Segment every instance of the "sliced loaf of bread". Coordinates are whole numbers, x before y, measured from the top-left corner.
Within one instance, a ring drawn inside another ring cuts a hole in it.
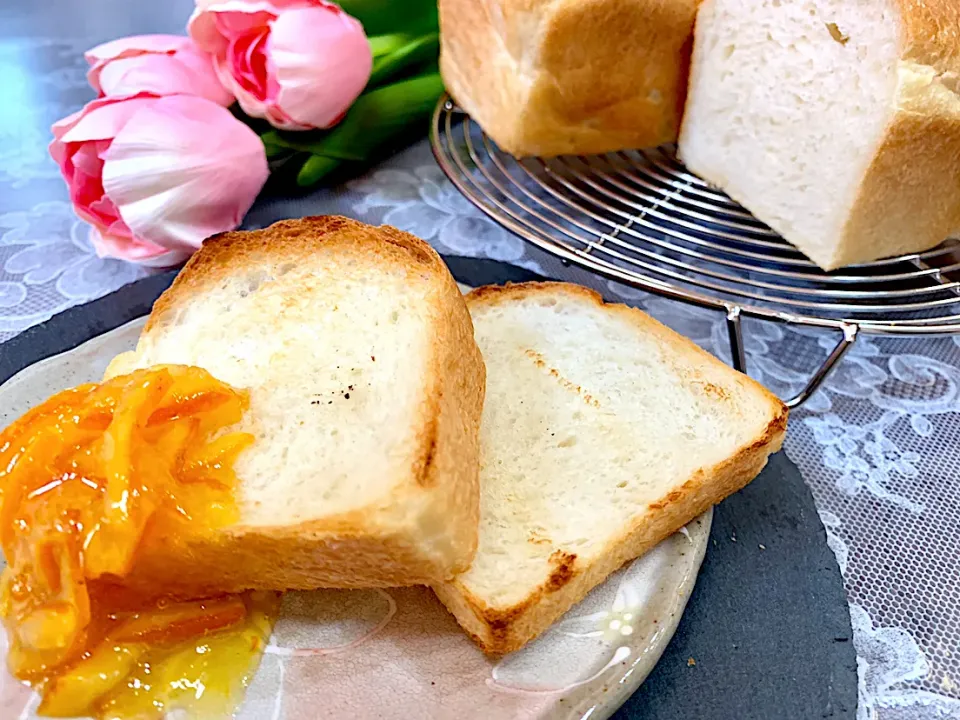
[[[494,139],[500,148],[516,156],[586,154],[657,145],[676,141],[686,89],[693,26],[699,0],[439,0],[440,40],[440,69],[446,88],[466,112]]]
[[[704,0],[697,17],[689,92],[679,142],[680,157],[692,171],[726,191],[825,270],[931,248],[953,234],[960,234],[960,1],[946,0]]]
[[[503,653],[515,650],[544,630],[611,573],[753,479],[782,443],[788,414],[785,406],[765,389],[638,310],[618,305],[605,305],[593,291],[567,284],[527,284],[476,289],[467,299],[488,371],[487,395],[481,427],[481,489],[479,550],[470,568],[451,582],[433,587],[441,600],[485,652]]]

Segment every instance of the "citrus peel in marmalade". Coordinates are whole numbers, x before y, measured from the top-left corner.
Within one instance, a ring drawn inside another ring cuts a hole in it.
[[[166,700],[162,687],[150,693],[149,683],[127,681],[163,659],[176,666],[175,655],[194,653],[215,634],[232,630],[254,654],[266,643],[277,595],[249,593],[196,600],[164,598],[162,587],[144,589],[141,579],[136,594],[124,588],[123,580],[135,566],[139,548],[174,534],[224,526],[236,520],[234,460],[253,440],[253,435],[229,430],[240,421],[249,403],[246,393],[217,380],[202,368],[167,364],[63,391],[27,413],[0,434],[0,543],[8,564],[0,580],[0,611],[9,636],[8,668],[14,675],[33,684],[43,697],[40,714],[63,716],[82,714],[102,715],[106,708],[130,705],[129,692],[159,711]]]

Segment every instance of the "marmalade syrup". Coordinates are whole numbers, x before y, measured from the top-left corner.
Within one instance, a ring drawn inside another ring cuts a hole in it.
[[[139,547],[177,533],[220,527],[236,519],[234,460],[254,440],[250,434],[229,431],[241,418],[249,403],[246,393],[222,383],[198,367],[159,366],[61,392],[27,413],[0,434],[0,544],[8,564],[0,579],[0,611],[9,636],[8,668],[14,675],[32,684],[41,694],[40,714],[58,717],[85,715],[114,718],[158,716],[174,706],[205,717],[230,713],[237,694],[246,683],[269,636],[279,597],[276,593],[249,593],[196,600],[163,598],[163,588],[138,587],[138,595],[124,588],[123,579],[134,567]]]

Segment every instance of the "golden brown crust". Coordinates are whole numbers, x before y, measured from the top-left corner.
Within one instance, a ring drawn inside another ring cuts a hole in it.
[[[441,70],[446,86],[459,103],[503,149],[516,155],[589,154],[621,149],[652,146],[676,140],[686,88],[693,25],[699,0],[440,0]]]
[[[901,16],[901,57],[905,60],[930,66],[940,73],[950,72],[960,75],[960,4],[953,0],[895,0]]]
[[[239,524],[216,532],[146,543],[130,583],[166,581],[172,587],[224,591],[248,588],[273,589],[324,587],[368,587],[424,584],[448,578],[468,566],[477,545],[479,427],[485,388],[485,367],[473,336],[473,324],[459,289],[439,255],[424,241],[389,226],[373,227],[348,218],[331,216],[282,221],[260,231],[223,233],[207,240],[156,304],[140,339],[163,331],[164,317],[190,305],[207,287],[262,264],[316,262],[319,251],[335,246],[345,254],[391,273],[398,268],[432,277],[425,301],[438,316],[433,325],[433,352],[420,411],[419,428],[409,480],[397,489],[421,514],[416,518],[397,517],[394,512],[378,526],[381,507],[372,507],[292,525],[268,527]],[[441,552],[426,552],[417,544],[418,522],[440,537]],[[439,531],[449,525],[450,515],[459,519],[458,527],[446,537]],[[127,367],[127,360],[117,363],[116,368]]]
[[[930,249],[960,229],[960,4],[950,0],[896,0],[900,13],[900,63],[895,113],[864,177],[844,230],[846,252],[829,268]]]
[[[936,246],[953,233],[960,231],[960,98],[941,87],[929,86],[913,97],[901,97],[901,108],[890,126],[859,188],[856,200],[844,229],[843,255],[829,268],[925,250]]]
[[[549,562],[553,567],[543,588],[548,592],[555,592],[559,590],[569,582],[576,575],[575,564],[577,559],[577,555],[573,553],[568,553],[560,549],[556,549],[549,558]]]
[[[459,580],[434,587],[435,592],[479,646],[487,653],[502,654],[516,650],[545,630],[592,589],[625,563],[643,554],[684,525],[751,481],[760,472],[770,455],[781,448],[786,429],[788,410],[780,400],[749,378],[741,377],[768,400],[769,419],[760,435],[743,445],[728,459],[716,465],[698,470],[675,490],[653,503],[616,539],[609,544],[607,552],[599,561],[588,565],[580,564],[573,558],[556,560],[563,567],[562,582],[557,582],[556,571],[521,602],[506,608],[492,607],[474,594]],[[712,363],[719,362],[688,339],[678,335],[640,311],[623,305],[605,305],[599,293],[580,286],[562,283],[525,283],[512,285],[480,287],[467,296],[468,305],[487,304],[542,295],[548,301],[559,294],[585,299],[618,314],[641,327],[645,333],[656,333],[663,342]]]
[[[446,317],[442,324],[449,331],[442,341],[445,351],[438,354],[441,359],[435,375],[441,381],[437,390],[438,410],[432,444],[428,446],[426,466],[428,470],[420,484],[428,487],[437,484],[437,478],[454,478],[445,482],[449,507],[458,508],[465,526],[473,529],[468,557],[454,572],[466,571],[475,553],[478,541],[479,511],[479,432],[486,387],[486,367],[474,337],[474,327],[465,301],[445,304]],[[443,265],[447,293],[462,297],[462,293],[448,269]]]
[[[326,242],[353,246],[360,252],[387,259],[412,262],[441,274],[450,275],[438,254],[424,241],[390,226],[372,226],[343,216],[311,216],[298,219],[283,220],[261,230],[224,232],[206,239],[200,250],[191,257],[172,284],[155,303],[143,333],[149,333],[160,317],[181,302],[188,302],[191,296],[206,286],[228,277],[234,270],[247,268],[261,260],[288,259],[293,262],[309,260]]]
[[[359,531],[363,517],[357,516],[354,522],[340,527],[325,525],[314,532],[311,522],[288,527],[233,528],[230,532],[203,537],[187,536],[167,538],[162,546],[153,545],[150,551],[142,552],[131,576],[124,579],[124,584],[135,589],[156,590],[160,581],[164,592],[196,596],[254,589],[289,589],[394,587],[432,583],[450,574],[449,568],[418,552],[408,536],[397,533],[373,535]]]

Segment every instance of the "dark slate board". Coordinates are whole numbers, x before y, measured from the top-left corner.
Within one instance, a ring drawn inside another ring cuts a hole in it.
[[[840,574],[810,493],[797,467],[780,452],[753,483],[721,504],[715,511],[710,543],[695,589],[673,640],[649,678],[615,715],[616,720],[670,720],[689,717],[729,720],[855,718],[858,676],[848,608]],[[0,345],[0,382],[41,359],[67,350],[149,312],[154,301],[176,276],[174,271],[145,278],[88,304],[72,308]],[[540,279],[525,270],[489,260],[446,257],[456,279],[472,286]]]
[[[849,611],[839,569],[809,491],[797,467],[782,452],[774,455],[758,479],[716,507],[708,549],[693,593],[673,639],[651,675],[614,717],[618,720],[672,720],[678,718],[709,718],[713,720],[856,718],[857,672]]]

